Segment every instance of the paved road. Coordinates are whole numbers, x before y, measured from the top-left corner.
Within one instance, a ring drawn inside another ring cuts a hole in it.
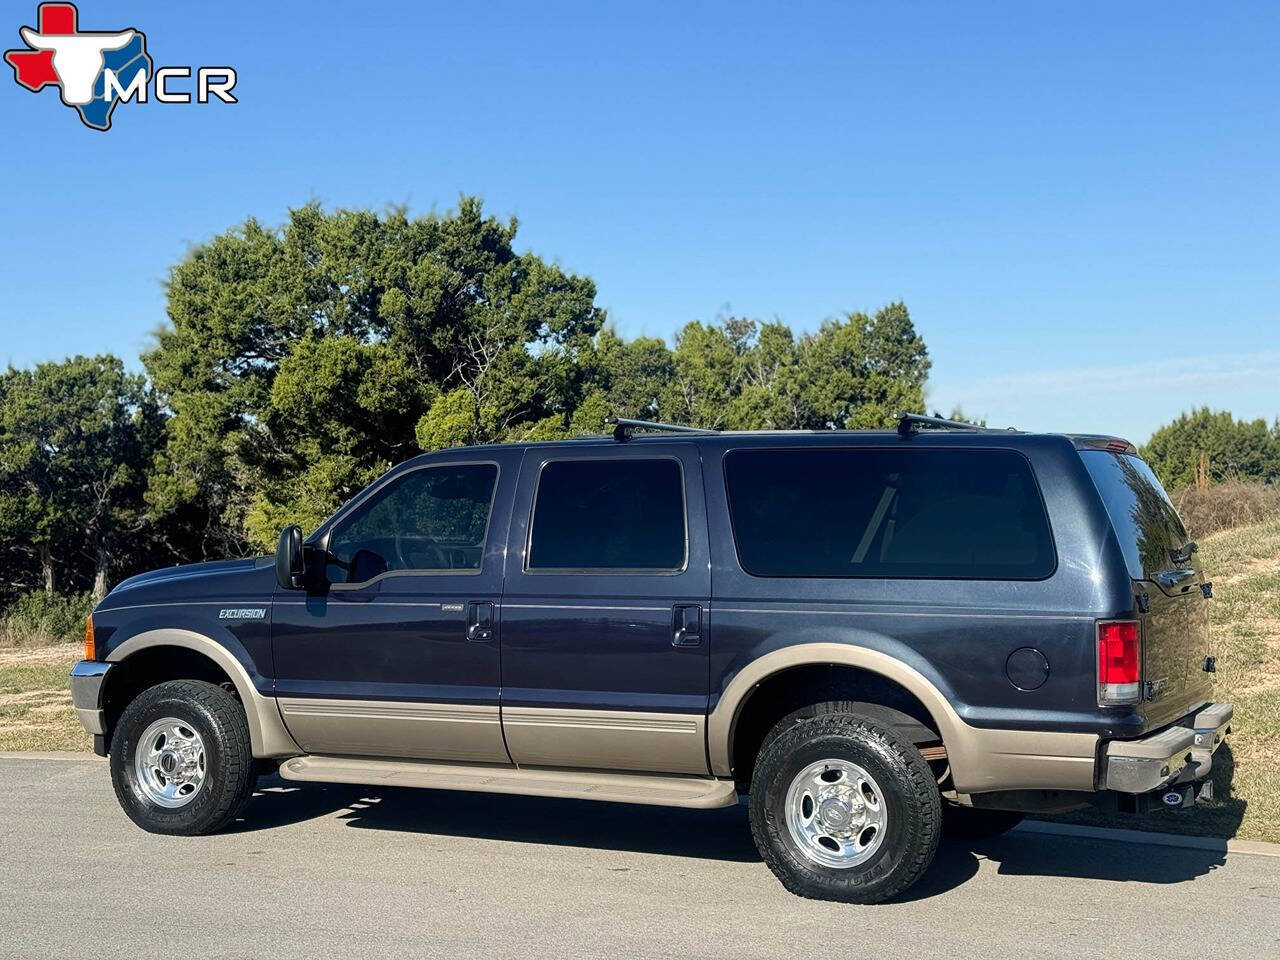
[[[411,957],[945,957],[1230,958],[1280,955],[1280,858],[1016,834],[973,848],[945,844],[931,871],[904,902],[872,908],[827,904],[793,898],[774,881],[753,850],[743,808],[700,812],[545,799],[267,783],[234,831],[216,837],[185,839],[153,837],[134,828],[116,806],[103,761],[88,758],[0,759],[0,957]]]

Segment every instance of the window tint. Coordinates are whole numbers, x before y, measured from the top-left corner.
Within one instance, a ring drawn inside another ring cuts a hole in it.
[[[331,583],[362,583],[391,570],[476,572],[480,569],[491,504],[498,472],[493,464],[432,467],[409,472],[344,519],[331,534],[326,572]]]
[[[682,470],[674,459],[627,459],[555,461],[547,463],[541,472],[534,509],[528,570],[612,570],[674,572],[685,567],[686,533]]]
[[[1149,466],[1137,456],[1116,454],[1099,450],[1081,451],[1081,456],[1104,502],[1125,557],[1131,578],[1139,580],[1150,574],[1187,564],[1173,564],[1170,550],[1180,550],[1187,542],[1187,535],[1173,505]]]
[[[1047,517],[1027,459],[1009,450],[960,450],[800,449],[731,452],[724,463],[738,559],[746,572],[762,577],[1038,579],[1051,575],[1056,563]]]

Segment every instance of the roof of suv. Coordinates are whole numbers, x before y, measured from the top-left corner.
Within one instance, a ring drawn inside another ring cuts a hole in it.
[[[638,433],[623,441],[608,435],[588,435],[572,438],[535,441],[519,441],[471,446],[468,450],[524,448],[580,447],[585,445],[607,447],[622,447],[634,444],[668,443],[673,441],[701,443],[725,439],[746,439],[750,440],[827,438],[836,439],[874,439],[905,442],[920,441],[932,446],[952,440],[959,441],[961,445],[970,446],[977,437],[988,440],[1004,438],[1032,439],[1039,438],[1063,438],[1079,449],[1096,449],[1119,453],[1137,454],[1136,447],[1129,441],[1112,435],[1063,433],[1035,433],[1015,430],[973,426],[966,428],[926,429],[904,436],[896,430],[762,430],[720,431],[716,430],[671,432],[659,431]]]

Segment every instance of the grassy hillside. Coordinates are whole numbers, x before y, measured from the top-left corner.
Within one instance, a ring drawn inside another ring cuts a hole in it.
[[[1215,697],[1235,703],[1234,733],[1228,747],[1219,751],[1214,765],[1216,803],[1190,811],[1168,811],[1142,817],[1088,813],[1063,819],[1157,830],[1280,841],[1280,522],[1279,518],[1214,534],[1200,540],[1202,562],[1214,584],[1215,599],[1211,603],[1214,651],[1218,657]],[[71,711],[66,672],[79,653],[78,644],[41,648],[0,649],[0,750],[89,749],[90,743]]]

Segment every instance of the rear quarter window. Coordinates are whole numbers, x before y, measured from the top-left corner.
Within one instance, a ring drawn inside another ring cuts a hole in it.
[[[1050,577],[1057,563],[1048,519],[1029,461],[1016,451],[973,449],[843,449],[735,450],[725,457],[725,478],[739,563],[747,573],[761,577],[881,578],[1032,580]]]
[[[1083,450],[1081,457],[1104,503],[1123,552],[1130,577],[1136,580],[1148,579],[1150,575],[1175,567],[1169,552],[1182,548],[1187,540],[1185,529],[1167,494],[1148,464],[1136,455],[1115,453],[1099,450]]]

